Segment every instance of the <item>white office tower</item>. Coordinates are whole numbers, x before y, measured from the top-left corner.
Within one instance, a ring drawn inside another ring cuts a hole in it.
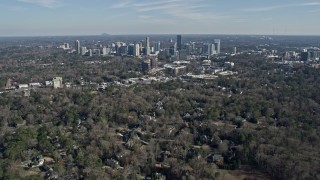
[[[216,53],[216,51],[215,46],[216,48],[215,44],[209,44],[211,43],[207,44],[204,44],[203,49],[203,53],[209,56],[215,55]]]
[[[102,51],[102,55],[105,56],[107,55],[107,48],[105,47],[103,47]]]
[[[75,42],[75,49],[77,54],[81,54],[81,49],[80,42],[81,41],[77,40]]]
[[[220,39],[215,39],[214,41],[216,53],[219,54],[220,54]]]
[[[216,54],[217,53],[215,49],[215,44],[209,44],[208,49],[208,55],[211,56]]]
[[[146,41],[145,52],[148,57],[150,54],[150,38],[148,37],[146,37]]]
[[[211,44],[212,48],[211,46],[212,53],[211,51],[211,55],[216,55],[217,54],[216,45],[217,44]]]
[[[85,47],[81,47],[81,55],[85,55],[87,52],[87,48]]]
[[[140,56],[140,45],[139,44],[135,44],[134,47],[134,56],[136,57]]]
[[[237,47],[234,47],[233,53],[236,54],[237,54]]]

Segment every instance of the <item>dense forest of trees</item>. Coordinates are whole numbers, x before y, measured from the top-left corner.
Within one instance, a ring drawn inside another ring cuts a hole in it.
[[[40,155],[53,158],[55,163],[49,165],[60,179],[137,179],[143,177],[177,179],[216,179],[219,175],[212,170],[219,168],[232,170],[244,165],[250,165],[266,173],[272,179],[320,179],[320,92],[320,71],[302,65],[294,66],[288,70],[252,55],[242,55],[227,60],[236,62],[234,70],[240,73],[236,76],[225,76],[207,82],[173,80],[166,83],[154,83],[150,85],[136,85],[128,87],[110,86],[103,92],[98,92],[91,89],[33,89],[29,98],[15,92],[0,94],[0,179],[44,179],[40,173],[29,173],[36,170],[21,168],[20,163]],[[31,68],[27,71],[18,64],[1,66],[2,82],[7,78],[12,77],[22,81],[30,81],[31,77],[40,81],[58,74],[70,81],[75,81],[79,76],[100,82],[124,78],[131,75],[121,73],[130,71],[135,72],[139,71],[139,63],[129,59],[106,59],[106,64],[82,66],[78,64],[84,60],[71,60],[62,67]],[[222,155],[224,163],[211,163],[210,154]],[[214,60],[219,63],[226,60]],[[22,68],[21,75],[17,70]]]

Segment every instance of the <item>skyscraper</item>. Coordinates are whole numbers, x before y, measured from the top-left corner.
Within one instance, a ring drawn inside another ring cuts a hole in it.
[[[135,46],[135,44],[129,44],[128,49],[128,55],[133,56],[134,56]]]
[[[203,49],[202,47],[203,51],[202,53],[208,55],[206,56],[211,56],[215,54],[216,54],[215,46],[216,48],[215,44],[213,44],[207,43],[209,44],[204,44]]]
[[[77,40],[75,42],[75,49],[77,54],[81,54],[81,49],[80,42],[81,41]]]
[[[87,48],[85,47],[81,47],[81,52],[80,50],[81,54],[81,55],[85,55],[87,52]]]
[[[103,47],[102,52],[103,57],[104,56],[107,55],[107,48],[105,47]]]
[[[160,51],[160,44],[161,46],[160,40],[159,42],[155,42],[153,43],[154,51],[157,52],[155,51]]]
[[[301,55],[301,61],[307,61],[311,59],[311,53],[309,52],[301,52],[300,57]]]
[[[181,50],[182,48],[182,36],[181,35],[177,35],[177,50]]]
[[[135,44],[134,53],[135,58],[136,57],[140,56],[140,45],[139,44]]]
[[[145,53],[148,57],[150,54],[150,38],[148,37],[146,37],[146,44],[145,49]]]
[[[220,54],[220,39],[215,39],[214,41],[216,53],[219,54]]]

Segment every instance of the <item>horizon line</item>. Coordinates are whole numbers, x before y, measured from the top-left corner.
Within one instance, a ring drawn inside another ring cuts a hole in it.
[[[168,36],[183,35],[189,36],[196,35],[207,35],[226,36],[320,36],[320,34],[258,34],[260,33],[254,34],[249,34],[242,33],[244,34],[229,33],[231,34],[213,33],[159,33],[151,34],[147,33],[135,34],[114,34],[102,33],[100,34],[90,34],[84,35],[86,34],[78,35],[67,35],[69,34],[63,35],[0,35],[0,38],[12,38],[23,37],[21,38],[30,37],[75,37],[94,36],[99,36],[103,37],[114,36],[155,36],[164,35]]]

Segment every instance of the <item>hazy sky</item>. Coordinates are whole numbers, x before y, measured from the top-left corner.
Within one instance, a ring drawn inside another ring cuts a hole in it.
[[[69,35],[92,35],[104,33],[115,34],[230,34],[295,34],[320,35],[320,0],[116,0],[16,0],[1,0],[0,9],[0,36]]]

